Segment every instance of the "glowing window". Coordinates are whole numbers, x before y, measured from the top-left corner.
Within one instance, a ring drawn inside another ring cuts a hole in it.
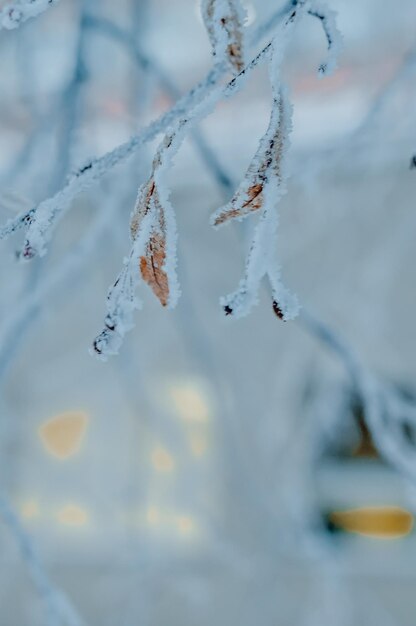
[[[38,502],[34,498],[30,498],[30,499],[23,501],[20,507],[20,513],[23,518],[28,520],[33,519],[39,516],[40,512],[40,508]]]
[[[176,518],[176,525],[178,530],[180,534],[185,535],[193,535],[196,531],[196,525],[194,520],[191,516],[181,515]]]
[[[83,508],[75,504],[67,504],[57,511],[56,517],[59,523],[69,526],[80,527],[84,526],[88,523],[89,519],[89,515],[87,511]]]
[[[192,384],[184,384],[171,387],[169,395],[177,412],[182,419],[189,421],[194,421],[204,423],[208,422],[209,418],[209,408],[207,400],[205,396],[197,386]]]
[[[337,528],[344,531],[371,537],[388,539],[401,537],[410,533],[413,527],[414,521],[413,515],[409,511],[396,507],[365,507],[354,509],[334,512],[330,514],[329,519],[332,524]]]
[[[52,455],[62,460],[69,458],[78,452],[84,439],[88,422],[88,416],[82,412],[67,412],[53,418],[42,424],[39,429],[39,436],[46,450]]]
[[[164,472],[168,473],[173,471],[175,465],[174,460],[171,454],[165,449],[159,446],[152,451],[151,456],[151,461],[155,469],[160,472]]]
[[[194,433],[190,435],[189,442],[190,448],[193,455],[198,458],[202,457],[206,453],[208,445],[207,438],[199,433]]]

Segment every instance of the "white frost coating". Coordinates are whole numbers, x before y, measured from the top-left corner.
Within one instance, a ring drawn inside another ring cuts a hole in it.
[[[125,260],[123,269],[114,285],[110,290],[107,299],[107,313],[104,329],[95,340],[91,352],[102,360],[106,360],[108,356],[117,354],[127,331],[134,327],[133,312],[141,306],[135,295],[136,289],[141,279],[139,270],[141,257],[145,254],[146,247],[153,232],[157,231],[158,205],[162,206],[166,229],[166,257],[162,268],[167,274],[169,286],[168,309],[175,306],[180,295],[180,289],[176,274],[177,257],[176,250],[177,233],[174,211],[169,199],[170,193],[165,187],[164,177],[189,130],[204,116],[211,112],[221,98],[229,97],[241,89],[245,82],[249,73],[265,58],[270,54],[271,44],[268,44],[251,62],[244,70],[224,87],[217,87],[191,109],[185,117],[179,119],[160,145],[154,158],[152,175],[146,183],[140,187],[135,207],[131,217],[131,228],[133,233],[133,245],[129,257]],[[157,185],[158,201],[154,203],[153,196],[145,202],[152,180]]]
[[[235,73],[241,71],[245,65],[244,24],[246,17],[246,12],[242,5],[240,0],[202,0],[201,5],[202,16],[211,42],[214,56],[218,62],[226,62]]]
[[[286,90],[278,83],[278,70],[286,43],[280,40],[273,53],[269,68],[273,94],[273,104],[268,129],[260,141],[259,147],[244,179],[230,203],[213,215],[213,225],[219,225],[230,219],[242,219],[251,213],[260,212],[260,218],[255,230],[246,263],[244,278],[240,282],[238,289],[228,296],[219,300],[226,314],[238,318],[247,315],[258,300],[258,292],[261,281],[266,275],[272,288],[274,312],[283,320],[293,319],[298,314],[299,306],[297,299],[283,285],[280,278],[280,271],[275,252],[278,223],[277,205],[286,190],[287,171],[286,156],[289,145],[289,136],[291,129],[292,108],[288,100]]]
[[[170,190],[165,186],[164,176],[166,172],[172,164],[172,159],[179,148],[184,137],[170,136],[170,146],[163,145],[159,154],[160,159],[159,166],[154,169],[154,179],[157,186],[160,202],[163,208],[163,213],[165,228],[165,257],[163,268],[168,278],[169,292],[167,308],[173,309],[176,305],[180,296],[180,288],[177,275],[177,233],[176,218],[174,210],[170,200]]]
[[[50,7],[55,5],[61,0],[20,0],[16,2],[6,4],[0,11],[0,30],[5,29],[10,30],[18,27],[29,19],[37,16],[45,11]]]
[[[224,73],[224,64],[218,63],[199,84],[184,96],[168,111],[152,123],[141,132],[102,156],[79,168],[77,173],[68,180],[67,184],[53,196],[41,202],[29,210],[21,213],[16,217],[8,220],[0,230],[0,240],[8,237],[23,227],[27,226],[27,235],[22,255],[23,259],[30,259],[36,256],[43,256],[46,252],[46,246],[58,222],[63,216],[75,198],[98,181],[117,165],[123,162],[138,150],[140,146],[154,139],[159,133],[163,132],[179,118],[183,116],[194,107],[212,97],[212,93]],[[243,86],[243,81],[259,63],[267,58],[272,44],[268,44],[246,67],[241,73],[223,88],[222,94],[224,98],[232,95]],[[281,37],[286,27],[293,23],[293,14],[299,15],[299,10],[290,9],[277,29]],[[258,32],[261,35],[265,29],[264,25],[259,27]],[[253,40],[257,39],[257,33]],[[222,95],[220,91],[218,98]]]
[[[337,67],[338,61],[343,45],[342,35],[338,29],[336,19],[337,15],[335,11],[327,6],[326,2],[312,0],[310,4],[308,13],[320,20],[327,40],[328,51],[326,60],[319,65],[319,75],[324,76],[331,74]]]
[[[276,179],[272,176],[263,193],[264,197],[261,215],[255,231],[246,262],[244,278],[240,282],[238,289],[231,294],[220,299],[220,303],[226,314],[238,319],[249,314],[253,306],[258,303],[258,293],[261,281],[267,275],[272,291],[274,312],[285,321],[293,319],[299,314],[299,304],[296,296],[290,293],[280,280],[280,269],[276,256],[276,242],[278,226],[278,215],[276,205],[282,194],[280,193],[276,196]]]
[[[124,259],[123,267],[114,284],[110,289],[107,298],[107,314],[105,320],[105,329],[94,339],[93,347],[90,352],[101,360],[106,361],[108,356],[117,354],[126,333],[134,326],[133,317],[135,310],[140,309],[142,305],[136,296],[136,289],[140,279],[139,268],[140,258],[144,252],[146,244],[149,238],[152,226],[153,214],[149,213],[143,217],[141,222],[129,256]],[[138,194],[142,193],[141,187]]]

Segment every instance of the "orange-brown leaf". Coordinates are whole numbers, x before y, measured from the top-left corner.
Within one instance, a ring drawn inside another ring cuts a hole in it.
[[[243,25],[241,21],[239,13],[235,5],[235,0],[227,0],[221,6],[226,6],[226,12],[221,13],[218,0],[206,0],[203,14],[205,23],[212,46],[215,54],[226,54],[229,62],[235,72],[240,73],[244,68],[243,35]],[[225,33],[227,44],[225,51],[219,50],[219,46]],[[223,34],[218,35],[218,30],[223,31]]]
[[[263,189],[263,185],[259,183],[251,186],[247,191],[247,200],[243,203],[241,207],[236,207],[234,203],[238,199],[235,195],[228,208],[217,216],[214,222],[214,226],[218,226],[230,220],[246,215],[250,212],[254,212],[260,209],[263,203],[263,197],[262,193]]]
[[[213,226],[219,226],[233,219],[242,218],[261,209],[264,202],[264,190],[270,179],[274,179],[278,185],[282,182],[282,162],[284,150],[284,133],[282,129],[282,122],[285,112],[283,98],[279,98],[279,100],[275,100],[268,129],[261,140],[257,151],[240,186],[229,203],[213,216]]]
[[[153,233],[147,246],[146,255],[140,258],[140,270],[143,280],[147,283],[163,306],[168,305],[169,293],[169,286],[168,277],[163,268],[166,257],[166,244],[164,236],[160,233]]]

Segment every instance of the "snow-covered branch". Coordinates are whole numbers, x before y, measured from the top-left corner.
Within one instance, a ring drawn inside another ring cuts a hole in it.
[[[271,59],[271,76],[274,93],[274,107],[269,129],[259,149],[263,153],[252,164],[252,169],[259,169],[256,180],[262,181],[263,187],[260,194],[264,201],[264,207],[247,263],[246,276],[239,289],[232,297],[233,308],[228,301],[222,304],[226,313],[235,313],[237,317],[247,313],[254,301],[260,279],[267,274],[273,291],[275,312],[283,319],[291,319],[296,316],[298,308],[297,300],[282,285],[273,247],[275,233],[277,229],[277,216],[274,205],[278,197],[271,192],[274,182],[280,195],[283,191],[285,178],[283,159],[287,141],[290,116],[284,106],[282,93],[277,94],[278,69],[283,56],[289,32],[302,12],[303,3],[291,11],[272,40],[228,84],[213,89],[181,118],[176,123],[161,144],[154,159],[151,177],[139,190],[137,203],[131,220],[132,250],[125,260],[122,271],[110,291],[107,300],[107,313],[104,329],[93,343],[93,351],[102,359],[117,353],[126,332],[133,327],[133,311],[141,306],[135,295],[136,288],[141,279],[149,285],[163,306],[175,306],[180,292],[176,276],[176,229],[173,209],[169,201],[169,191],[164,188],[164,176],[187,133],[204,117],[210,113],[219,101],[232,96],[244,86],[250,74],[262,61]]]
[[[327,58],[319,67],[319,73],[322,75],[329,75],[336,69],[339,56],[342,49],[342,37],[337,27],[336,20],[336,13],[323,2],[313,0],[310,9],[308,10],[308,14],[320,20],[327,42],[328,53]]]
[[[139,133],[101,157],[93,159],[88,164],[83,164],[65,186],[54,195],[8,221],[0,230],[0,241],[26,226],[28,230],[26,241],[22,255],[24,259],[29,259],[38,254],[42,256],[46,251],[46,245],[58,221],[69,207],[75,198],[90,187],[104,176],[112,169],[133,155],[144,144],[151,141],[159,134],[164,132],[180,118],[190,111],[206,98],[225,73],[226,69],[225,64],[218,63],[202,81],[176,102],[173,107]],[[238,76],[245,76],[267,55],[271,44],[268,44]],[[291,1],[289,7],[283,15],[283,23],[291,22],[296,12]],[[224,97],[231,94],[237,83],[235,78],[224,88]],[[257,31],[263,35],[268,30],[262,24]],[[258,38],[255,32],[252,39],[255,43]]]
[[[23,23],[30,19],[38,16],[52,6],[56,5],[61,0],[18,0],[14,2],[8,3],[0,9],[0,30],[5,29],[9,30],[17,28]]]
[[[245,13],[240,0],[202,0],[201,7],[203,17],[211,43],[214,57],[220,61],[228,64],[235,74],[239,72],[245,67],[245,46],[243,25],[245,20]]]

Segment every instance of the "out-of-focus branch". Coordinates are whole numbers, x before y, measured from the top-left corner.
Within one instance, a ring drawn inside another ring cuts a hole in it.
[[[77,122],[80,94],[82,86],[85,82],[87,77],[86,62],[85,58],[86,54],[87,24],[86,11],[89,4],[88,0],[81,0],[78,35],[73,69],[71,77],[66,88],[62,93],[61,100],[64,108],[61,132],[59,138],[57,150],[57,161],[50,185],[52,191],[60,188],[68,174],[74,137],[74,132],[77,126]]]
[[[149,72],[156,78],[162,88],[169,97],[174,102],[180,98],[181,94],[178,88],[168,74],[157,61],[141,49],[138,43],[132,35],[112,22],[104,18],[89,15],[86,19],[86,25],[91,28],[105,35],[110,37],[125,47],[142,70]],[[218,184],[225,193],[230,193],[235,187],[230,175],[226,171],[224,166],[220,163],[218,158],[206,139],[203,133],[198,129],[194,129],[191,136],[202,159]]]
[[[44,302],[48,300],[50,294],[83,267],[86,259],[93,251],[106,229],[110,228],[111,220],[115,216],[119,205],[111,197],[100,203],[100,207],[94,220],[78,244],[71,249],[54,270],[33,289],[26,291],[25,296],[3,321],[0,332],[0,382],[7,371],[18,348],[25,336],[28,329]]]
[[[350,378],[354,390],[363,404],[366,420],[374,441],[380,453],[413,484],[416,480],[416,448],[406,434],[405,426],[409,423],[415,424],[415,405],[410,402],[406,403],[391,386],[383,382],[363,364],[353,349],[328,326],[316,318],[307,310],[303,309],[299,317],[299,321],[306,331],[316,338],[341,360]]]
[[[0,517],[15,540],[34,585],[45,606],[47,618],[47,626],[85,626],[85,623],[79,615],[66,595],[51,582],[37,554],[30,537],[24,529],[19,519],[13,510],[7,499],[4,495],[0,494]]]

